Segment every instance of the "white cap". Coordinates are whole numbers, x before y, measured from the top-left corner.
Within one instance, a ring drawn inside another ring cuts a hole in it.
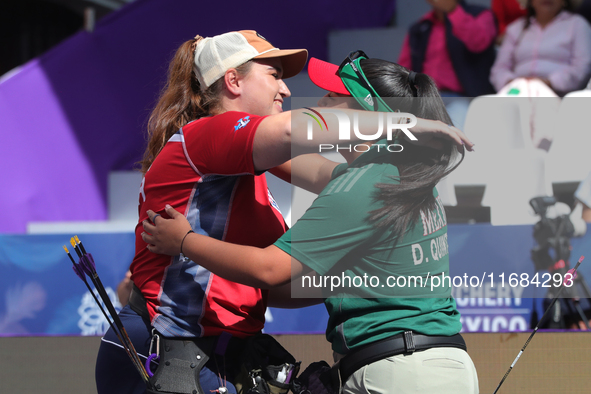
[[[303,68],[307,59],[307,50],[303,49],[291,50],[281,50],[275,47],[255,31],[249,30],[231,32],[212,37],[205,38],[197,43],[194,56],[194,71],[200,83],[202,90],[206,89],[225,74],[228,69],[235,68],[252,59],[271,58],[281,58],[283,73],[283,79],[297,75]]]

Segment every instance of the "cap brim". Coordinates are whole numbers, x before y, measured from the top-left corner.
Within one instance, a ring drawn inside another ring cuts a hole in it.
[[[296,49],[294,50],[273,50],[255,57],[254,59],[276,58],[280,58],[282,63],[283,71],[282,79],[286,79],[294,76],[300,73],[304,67],[306,63],[308,55],[308,51],[305,49]]]
[[[323,89],[329,91],[345,95],[351,95],[343,83],[341,79],[337,74],[339,67],[330,63],[322,61],[316,58],[311,58],[308,65],[308,73],[311,80],[314,84]]]

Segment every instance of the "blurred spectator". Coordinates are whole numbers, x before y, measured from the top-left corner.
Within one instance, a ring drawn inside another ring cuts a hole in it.
[[[411,26],[405,39],[399,58],[398,63],[416,72],[426,73],[434,79],[442,96],[452,120],[457,127],[462,128],[469,101],[466,97],[473,97],[495,92],[488,79],[489,72],[495,58],[494,40],[497,34],[496,22],[492,11],[480,6],[471,5],[462,0],[425,0],[432,6],[432,10]]]
[[[517,19],[526,15],[525,4],[517,0],[492,0],[491,8],[496,17],[498,28],[497,45],[500,45],[505,35],[506,29],[509,24]]]
[[[582,217],[585,222],[591,223],[591,171],[586,178],[579,185],[574,195],[578,203],[582,204]]]
[[[573,0],[527,0],[526,10],[528,14],[507,26],[505,38],[500,48],[489,79],[496,89],[500,90],[510,82],[519,77],[540,79],[561,96],[569,92],[582,89],[589,79],[591,72],[591,26],[584,18],[571,12],[581,2]]]

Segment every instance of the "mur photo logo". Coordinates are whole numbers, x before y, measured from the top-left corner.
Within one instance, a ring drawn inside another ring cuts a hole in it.
[[[413,114],[398,112],[374,112],[376,131],[371,134],[364,134],[359,131],[359,116],[356,112],[351,119],[347,113],[341,110],[332,108],[325,108],[320,111],[307,107],[303,107],[311,112],[303,112],[310,117],[307,126],[307,139],[311,141],[314,137],[314,126],[315,122],[319,126],[321,131],[328,131],[328,123],[323,115],[330,114],[336,116],[338,124],[338,130],[339,140],[344,141],[374,141],[380,139],[384,134],[385,129],[388,141],[393,141],[395,138],[394,130],[399,130],[403,132],[409,140],[416,141],[417,139],[409,129],[413,127],[417,124],[417,119]],[[319,153],[336,148],[338,150],[344,148],[333,144],[319,144]],[[353,145],[347,144],[346,150],[364,151],[365,144]],[[391,144],[386,148],[391,152],[401,152],[404,148],[399,144]],[[352,138],[351,131],[352,129],[355,137]]]

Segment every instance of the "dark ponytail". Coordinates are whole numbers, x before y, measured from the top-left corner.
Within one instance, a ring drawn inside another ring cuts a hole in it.
[[[399,183],[377,183],[376,201],[382,202],[382,207],[369,213],[371,218],[379,227],[392,228],[395,234],[403,235],[408,225],[419,220],[422,211],[434,210],[436,206],[433,190],[437,183],[457,167],[463,158],[453,142],[445,141],[442,149],[431,149],[406,143],[402,152],[391,155],[392,163],[398,167],[401,176],[396,179]],[[411,71],[397,64],[378,59],[368,59],[360,62],[364,73],[378,94],[394,109],[414,114],[416,117],[441,121],[446,124],[452,125],[451,120],[434,82],[428,75],[421,73],[410,75]]]

